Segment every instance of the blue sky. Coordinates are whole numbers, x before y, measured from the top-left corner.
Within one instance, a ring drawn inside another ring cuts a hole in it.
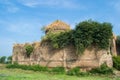
[[[120,0],[0,0],[0,56],[4,56],[3,55],[7,56],[12,55],[12,50],[13,44],[18,43],[32,42],[36,41],[40,41],[41,37],[43,34],[40,27],[45,26],[58,19],[63,21],[67,23],[73,28],[78,23],[84,20],[92,19],[101,22],[108,22],[112,23],[113,27],[113,32],[117,35],[119,35],[120,33],[120,28],[119,30],[120,24]]]

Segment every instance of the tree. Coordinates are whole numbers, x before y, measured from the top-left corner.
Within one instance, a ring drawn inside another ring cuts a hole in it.
[[[6,63],[6,56],[2,56],[0,59],[0,63]]]
[[[12,61],[12,56],[8,56],[7,59],[7,63],[11,63]]]

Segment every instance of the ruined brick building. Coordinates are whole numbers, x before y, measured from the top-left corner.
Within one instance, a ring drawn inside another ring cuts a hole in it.
[[[115,41],[116,41],[116,37],[114,35],[112,42],[111,40],[111,44],[112,46],[107,50],[98,50],[98,48],[93,47],[89,47],[84,51],[83,55],[79,55],[75,54],[76,52],[74,47],[70,45],[62,49],[55,49],[48,43],[50,42],[42,42],[44,43],[38,42],[31,43],[19,44],[14,44],[13,49],[13,55],[12,57],[13,63],[16,62],[19,64],[31,65],[38,64],[42,66],[53,67],[62,66],[66,68],[72,68],[78,66],[82,68],[86,68],[84,69],[89,70],[92,68],[98,67],[102,64],[105,63],[110,67],[112,67],[113,64],[112,59],[112,55],[116,56],[117,55]],[[49,31],[56,32],[63,32],[69,30],[70,30],[70,26],[67,24],[61,21],[58,20],[54,22],[46,27],[46,35]],[[26,55],[25,45],[26,47],[26,45],[30,45],[34,47],[34,49],[30,56],[31,57],[27,57]]]

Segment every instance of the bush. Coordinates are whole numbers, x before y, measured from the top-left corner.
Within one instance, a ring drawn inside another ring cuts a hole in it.
[[[113,69],[108,67],[105,63],[103,64],[98,68],[93,69],[89,72],[91,73],[96,74],[113,74]]]
[[[73,76],[74,75],[78,76],[80,73],[80,68],[78,67],[76,67],[72,69],[68,71],[67,70],[67,75],[69,75]]]
[[[25,70],[29,70],[38,71],[48,71],[48,68],[47,67],[43,67],[39,65],[35,65],[31,66],[29,65],[30,66],[27,65],[23,65],[13,64],[9,64],[5,67],[8,68],[17,68]]]
[[[31,67],[33,68],[30,70],[37,71],[49,71],[48,67],[44,67],[39,65],[35,65]]]
[[[29,58],[30,56],[30,55],[33,51],[34,47],[30,45],[26,45],[28,46],[25,46],[26,53]]]
[[[16,63],[12,64],[9,64],[5,67],[8,68],[19,68],[19,65]]]
[[[27,70],[40,71],[40,72],[43,71],[53,73],[57,73],[61,74],[65,73],[65,68],[63,67],[55,67],[51,69],[48,69],[48,67],[44,67],[39,65],[30,65],[32,66],[28,65],[24,65],[14,64],[9,64],[5,67],[8,68],[17,68],[25,70]]]
[[[113,67],[117,69],[118,70],[120,70],[120,56],[115,56],[117,57],[113,57]]]
[[[74,76],[87,76],[91,74],[113,74],[113,69],[109,68],[106,64],[102,64],[99,68],[92,69],[91,71],[87,72],[81,72],[79,67],[74,67],[76,68],[70,69],[70,70],[66,72],[64,67],[55,67],[51,69],[48,69],[48,67],[43,67],[39,65],[31,65],[33,66],[28,65],[30,66],[26,65],[13,64],[9,64],[5,67],[8,68],[12,68],[12,69],[16,68],[25,70],[40,71],[41,73],[41,71],[53,73],[58,74],[62,74],[66,73],[67,75]]]
[[[61,74],[65,73],[65,68],[63,67],[55,67],[53,68],[52,68],[50,72],[57,73],[63,73]]]

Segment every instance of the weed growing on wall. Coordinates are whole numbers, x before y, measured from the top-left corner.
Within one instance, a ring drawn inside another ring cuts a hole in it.
[[[116,58],[114,55],[113,60],[113,67],[117,69],[118,70],[120,70],[120,56],[116,56]]]
[[[26,53],[29,58],[34,49],[34,47],[30,45],[26,45],[28,46],[25,46]]]
[[[102,23],[90,20],[85,21],[81,22],[76,25],[75,29],[69,31],[58,33],[54,34],[56,33],[50,33],[46,35],[46,39],[49,40],[54,48],[64,48],[64,47],[72,44],[76,49],[77,54],[79,54],[83,53],[85,49],[89,46],[94,45],[92,46],[96,46],[100,49],[108,49],[109,45],[109,41],[112,37],[112,25],[109,23],[105,23],[107,22]]]

